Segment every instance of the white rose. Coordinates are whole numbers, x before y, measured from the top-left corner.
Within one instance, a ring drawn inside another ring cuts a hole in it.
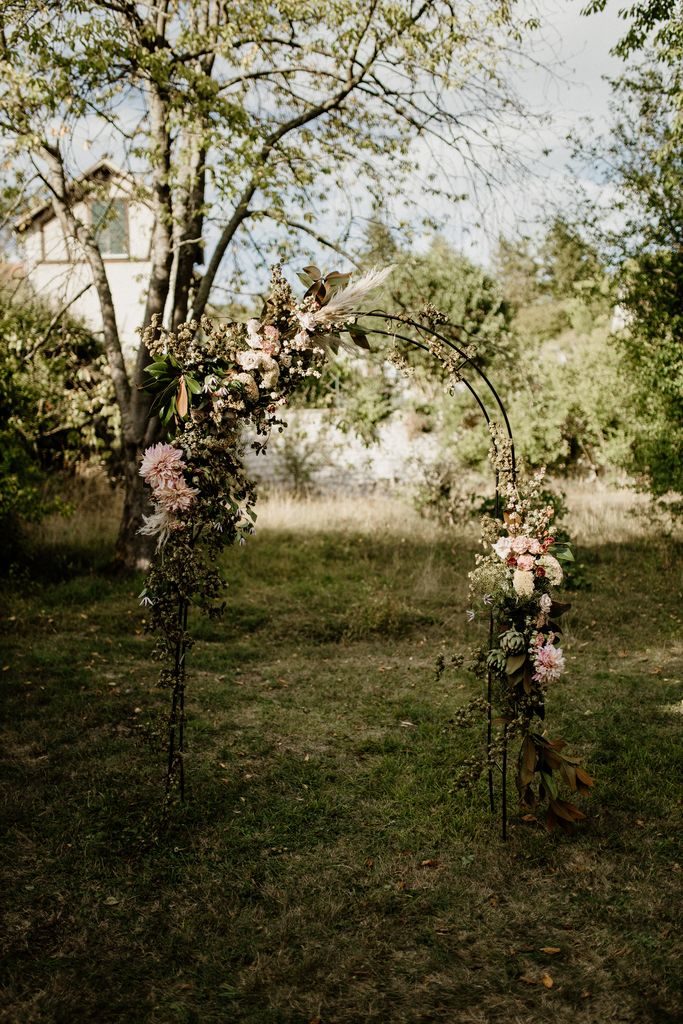
[[[493,549],[501,560],[506,560],[510,553],[512,545],[512,539],[509,537],[500,537],[494,545],[492,545]]]
[[[236,361],[239,366],[246,370],[254,370],[259,367],[261,356],[259,352],[248,350],[237,354]]]

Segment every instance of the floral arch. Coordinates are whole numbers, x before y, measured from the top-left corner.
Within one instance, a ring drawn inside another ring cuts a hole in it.
[[[169,439],[146,450],[139,470],[151,489],[152,510],[141,532],[157,537],[157,549],[140,598],[149,611],[148,627],[156,636],[155,656],[161,661],[160,684],[170,691],[165,784],[166,804],[185,795],[186,665],[192,639],[187,627],[191,604],[215,618],[223,612],[225,582],[218,564],[222,548],[245,540],[253,532],[255,491],[242,465],[242,429],[250,423],[256,430],[255,448],[264,451],[271,429],[285,427],[280,415],[291,394],[308,378],[319,375],[327,357],[345,344],[368,349],[368,335],[390,339],[399,363],[411,349],[425,352],[440,363],[449,390],[463,384],[476,403],[491,434],[490,458],[495,474],[495,513],[482,519],[483,549],[470,576],[471,602],[488,616],[488,643],[473,653],[469,667],[482,680],[482,692],[457,713],[459,725],[481,721],[485,737],[481,756],[465,766],[462,777],[471,783],[486,775],[491,813],[496,809],[494,778],[500,777],[500,814],[502,837],[507,838],[510,745],[516,741],[515,780],[521,806],[530,820],[544,806],[546,826],[570,828],[585,815],[559,792],[587,794],[593,782],[577,761],[564,753],[564,740],[549,740],[543,731],[546,689],[559,678],[564,667],[558,619],[570,606],[555,600],[554,589],[562,583],[562,560],[572,556],[565,546],[557,545],[551,531],[553,508],[541,501],[541,473],[519,486],[511,426],[502,400],[457,327],[435,309],[427,309],[414,319],[358,310],[371,291],[383,282],[390,270],[374,271],[352,284],[348,274],[321,274],[317,267],[307,267],[301,275],[309,289],[298,301],[277,266],[261,316],[244,323],[216,323],[206,317],[170,333],[154,323],[144,339],[154,359],[147,371],[154,398],[152,412],[160,417]]]

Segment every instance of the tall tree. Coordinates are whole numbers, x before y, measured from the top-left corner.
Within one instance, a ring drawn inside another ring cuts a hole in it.
[[[89,264],[101,308],[104,344],[120,410],[126,458],[126,500],[118,547],[120,562],[133,567],[139,556],[138,528],[144,497],[137,471],[140,450],[156,436],[146,391],[140,390],[149,356],[141,345],[133,372],[125,366],[106,267],[96,233],[75,214],[76,143],[85,133],[104,132],[111,150],[143,177],[155,219],[144,328],[161,316],[171,326],[202,317],[227,263],[237,267],[246,246],[301,233],[347,257],[355,215],[401,189],[422,159],[439,160],[441,187],[432,180],[416,198],[432,206],[435,193],[462,193],[462,175],[477,164],[478,145],[497,136],[506,119],[518,116],[519,106],[507,88],[501,67],[506,55],[517,46],[526,23],[513,17],[511,0],[491,0],[457,5],[447,0],[331,0],[323,5],[309,0],[45,0],[6,0],[0,14],[0,130],[5,138],[5,161],[17,171],[10,192],[48,195],[63,230]],[[459,154],[459,182],[448,178],[443,163],[448,152]]]
[[[641,59],[612,82],[612,124],[610,136],[579,144],[581,155],[589,160],[598,178],[607,186],[607,208],[593,209],[594,233],[606,258],[611,262],[626,323],[621,342],[633,383],[639,429],[631,448],[630,467],[656,498],[671,491],[683,494],[683,116],[683,9],[679,3],[660,0],[650,4],[636,3],[624,12],[630,28],[614,50],[621,56],[637,56]],[[590,10],[599,9],[605,4],[594,3]]]

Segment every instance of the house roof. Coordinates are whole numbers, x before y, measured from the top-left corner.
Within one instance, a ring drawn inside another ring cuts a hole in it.
[[[117,179],[125,179],[129,181],[135,181],[134,176],[120,168],[107,158],[102,158],[76,178],[69,183],[69,191],[74,195],[79,198],[86,194],[88,183],[98,180]],[[17,232],[22,233],[37,221],[44,222],[51,219],[55,216],[52,201],[48,199],[41,202],[28,211],[20,218],[15,221],[14,227]]]

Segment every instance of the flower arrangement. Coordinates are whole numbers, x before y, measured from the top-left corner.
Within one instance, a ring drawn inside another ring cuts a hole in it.
[[[223,611],[225,583],[218,560],[224,546],[242,542],[254,530],[254,488],[243,468],[243,428],[250,423],[256,430],[255,450],[265,451],[270,430],[283,424],[279,416],[290,395],[309,377],[318,375],[329,352],[346,343],[368,348],[364,332],[356,323],[356,305],[385,279],[392,268],[369,273],[351,285],[347,274],[324,274],[311,265],[300,275],[309,288],[301,301],[297,300],[278,267],[273,271],[272,286],[260,317],[241,323],[216,324],[208,318],[186,324],[173,333],[164,330],[158,321],[151,325],[143,339],[154,360],[147,368],[148,386],[154,395],[152,409],[165,428],[169,439],[144,451],[139,471],[151,489],[152,513],[144,517],[142,532],[156,538],[158,548],[139,600],[148,610],[147,626],[157,636],[155,654],[161,662],[160,682],[171,689],[166,786],[168,796],[176,783],[184,795],[184,735],[185,659],[192,642],[187,626],[190,603],[217,617]]]
[[[191,604],[214,617],[222,613],[226,583],[220,568],[220,554],[227,545],[244,542],[255,528],[255,491],[242,462],[244,425],[256,429],[255,451],[265,451],[271,429],[284,426],[280,416],[291,394],[311,376],[318,376],[327,357],[343,344],[369,348],[357,311],[367,295],[381,284],[391,269],[373,271],[351,285],[348,274],[326,274],[311,265],[300,276],[308,288],[302,300],[297,300],[278,267],[274,269],[271,289],[260,316],[243,323],[216,324],[206,317],[169,332],[153,322],[143,339],[154,360],[147,368],[154,412],[166,429],[167,440],[151,446],[142,454],[140,472],[150,489],[151,513],[145,517],[142,532],[156,538],[156,553],[139,599],[148,611],[147,627],[156,635],[155,654],[161,663],[160,683],[170,689],[166,799],[177,789],[184,797],[185,664],[193,640],[187,628]],[[470,576],[471,619],[484,609],[490,623],[488,647],[478,652],[473,663],[486,681],[487,697],[476,697],[457,717],[464,724],[484,711],[488,722],[486,755],[469,773],[478,778],[486,768],[493,811],[493,768],[502,769],[502,821],[505,836],[508,743],[516,736],[521,738],[516,781],[523,807],[532,812],[547,799],[546,824],[568,826],[584,816],[572,803],[559,795],[558,777],[574,792],[585,793],[593,782],[576,761],[562,753],[564,741],[547,739],[539,727],[545,716],[545,691],[560,678],[565,666],[558,620],[569,606],[556,600],[553,590],[563,582],[562,562],[572,556],[567,546],[557,545],[552,533],[553,508],[540,500],[540,475],[535,478],[524,496],[517,486],[509,426],[507,437],[494,424],[491,456],[504,505],[503,518],[484,517],[484,550]],[[467,348],[463,350],[433,328],[444,323],[443,315],[426,311],[427,326],[405,317],[385,318],[393,330],[374,331],[415,345],[440,360],[452,390],[464,379],[460,370],[469,363],[488,387],[508,424],[499,398]],[[493,740],[493,704],[500,706],[503,734]],[[486,415],[485,408],[472,385],[465,382]],[[405,335],[406,324],[415,329],[416,340]]]
[[[554,591],[564,582],[562,563],[573,559],[569,545],[557,543],[552,533],[554,508],[541,500],[542,470],[530,480],[524,494],[517,484],[509,439],[493,426],[490,457],[497,474],[504,508],[502,518],[484,517],[482,528],[484,553],[477,556],[475,569],[470,573],[471,618],[484,609],[490,619],[489,643],[484,651],[478,652],[475,662],[488,684],[489,726],[487,764],[489,779],[500,755],[504,791],[508,746],[515,736],[522,738],[515,777],[522,808],[532,815],[541,804],[547,803],[546,826],[568,827],[585,816],[572,802],[560,796],[560,782],[572,793],[586,794],[594,782],[575,759],[563,753],[564,740],[548,740],[539,729],[545,717],[545,700],[548,687],[558,682],[566,668],[561,643],[562,631],[558,621],[571,605],[558,601]],[[497,743],[491,739],[491,703],[498,704],[504,732]]]

